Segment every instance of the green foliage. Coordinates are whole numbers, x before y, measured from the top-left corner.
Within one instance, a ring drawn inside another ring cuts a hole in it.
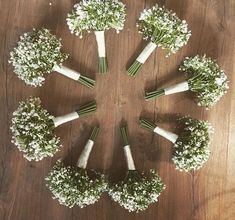
[[[147,178],[144,173],[140,173],[136,170],[128,171],[128,174],[124,181],[122,181],[117,184],[111,185],[108,193],[114,201],[119,203],[119,204],[130,212],[136,212],[143,211],[148,208],[150,204],[158,201],[158,197],[165,188],[165,186],[159,177],[154,170],[150,170],[150,174]]]
[[[194,57],[187,57],[180,68],[180,70],[186,72],[189,76],[188,81],[190,90],[194,92],[200,106],[204,106],[208,108],[212,106],[219,101],[222,96],[227,92],[228,86],[227,76],[225,74],[223,70],[221,70],[217,63],[215,63],[212,59],[205,56],[200,56],[198,55]]]
[[[203,165],[208,159],[210,155],[209,145],[210,143],[210,135],[213,131],[213,129],[209,123],[204,121],[199,120],[188,117],[184,117],[179,120],[179,125],[182,130],[175,144],[175,150],[174,155],[172,160],[175,164],[177,169],[181,171],[189,172],[193,170],[196,170],[202,167]]]
[[[74,5],[74,8],[71,13],[68,14],[67,23],[71,32],[82,37],[83,32],[88,31],[86,32],[93,31],[104,31],[113,28],[118,32],[123,29],[125,20],[125,5],[121,2],[117,0],[105,0],[107,1],[99,0],[84,0],[86,1],[81,1],[77,4]]]
[[[171,53],[176,53],[182,46],[186,45],[191,35],[191,31],[188,30],[188,26],[185,20],[181,20],[177,17],[175,13],[157,5],[149,9],[146,9],[141,13],[138,24],[139,32],[142,33],[145,40],[149,40],[156,44],[157,46],[167,50],[169,55]]]
[[[213,131],[212,126],[207,122],[195,119],[188,117],[185,117],[178,119],[179,123],[179,127],[181,131],[174,145],[175,151],[172,159],[176,166],[176,169],[187,172],[201,168],[208,159],[210,155],[209,144],[210,146],[210,135]],[[141,127],[150,131],[154,132],[154,129],[158,126],[156,124],[148,120],[149,119],[140,118],[139,122]]]
[[[45,80],[44,74],[52,72],[54,65],[61,65],[62,62],[67,59],[68,55],[60,52],[62,47],[61,40],[56,38],[56,36],[52,35],[49,30],[42,28],[44,29],[37,30],[33,29],[33,31],[29,33],[26,33],[21,36],[17,46],[13,50],[10,54],[10,58],[9,62],[14,66],[14,71],[20,79],[22,79],[27,84],[35,87],[37,86],[41,86]]]
[[[59,149],[61,145],[60,144],[59,138],[55,136],[52,132],[54,128],[53,117],[46,110],[41,107],[41,102],[39,98],[29,98],[28,100],[20,102],[20,104],[18,108],[13,114],[11,130],[13,135],[12,142],[17,146],[19,150],[23,152],[25,158],[29,160],[33,160],[37,161],[42,159],[45,157],[52,157]]]
[[[58,199],[59,203],[63,205],[67,206],[71,208],[77,205],[81,208],[95,203],[101,197],[102,193],[106,191],[107,185],[103,175],[95,172],[96,178],[92,179],[89,177],[86,170],[78,167],[72,166],[66,166],[59,160],[55,165],[46,178],[48,188],[50,189],[54,196],[54,199]]]

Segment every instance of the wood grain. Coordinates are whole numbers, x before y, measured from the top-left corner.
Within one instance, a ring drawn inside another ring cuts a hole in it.
[[[109,74],[102,76],[97,74],[97,50],[94,34],[86,35],[82,40],[70,34],[65,21],[67,15],[76,1],[52,0],[0,0],[0,150],[0,220],[71,220],[75,219],[90,220],[143,220],[230,220],[235,219],[235,148],[235,89],[234,85],[235,71],[234,67],[235,59],[235,27],[234,23],[235,15],[235,0],[157,0],[122,1],[127,5],[127,19],[125,29],[118,35],[111,30],[106,33],[106,41],[109,64]],[[111,181],[119,180],[125,175],[126,167],[124,156],[120,143],[119,126],[122,120],[128,122],[132,149],[137,169],[147,171],[152,167],[158,171],[167,187],[160,197],[158,203],[152,205],[144,212],[137,214],[129,213],[110,200],[107,195],[94,205],[83,209],[77,208],[69,209],[60,205],[51,198],[51,194],[45,186],[44,178],[57,159],[63,156],[68,164],[74,164],[83,147],[93,125],[100,123],[101,131],[89,162],[89,167],[103,171]],[[55,130],[56,134],[61,137],[63,149],[52,158],[37,162],[28,162],[11,142],[11,135],[9,129],[12,113],[17,107],[19,101],[30,96],[39,96],[42,100],[43,106],[55,115],[61,115],[70,111],[89,100],[96,99],[98,103],[98,110],[95,116],[69,123]],[[63,40],[64,50],[71,55],[66,65],[97,78],[97,85],[94,92],[72,81],[54,73],[47,77],[46,84],[41,88],[30,88],[17,78],[8,62],[9,54],[23,32],[42,26],[50,29]],[[174,130],[175,126],[175,119],[180,115],[190,115],[196,118],[209,120],[215,128],[214,138],[211,146],[212,154],[210,160],[201,170],[190,175],[176,171],[171,161],[172,145],[161,137],[154,136],[140,129],[137,122],[140,115],[148,116],[159,122],[166,128]],[[207,54],[218,61],[228,75],[230,82],[230,90],[222,100],[212,109],[208,111],[197,106],[188,93],[180,94],[163,98],[153,102],[146,103],[143,99],[144,90],[168,85],[181,80],[183,74],[178,74],[178,67],[184,57],[197,54]],[[153,6],[156,2],[176,12],[181,18],[186,19],[193,34],[188,44],[176,54],[165,59],[165,52],[159,49],[150,58],[140,72],[135,78],[128,77],[125,73],[126,66],[131,63],[136,56],[145,45],[137,31],[135,25],[140,12],[146,7]]]

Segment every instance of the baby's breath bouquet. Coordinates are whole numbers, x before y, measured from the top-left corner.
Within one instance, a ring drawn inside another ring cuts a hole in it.
[[[67,23],[71,32],[82,38],[82,34],[85,32],[89,32],[94,31],[96,38],[98,47],[99,59],[99,72],[103,73],[107,72],[108,67],[106,55],[105,38],[104,31],[111,29],[111,28],[116,29],[117,33],[124,28],[125,16],[125,5],[121,2],[117,0],[83,0],[78,3],[74,5],[74,8],[71,13],[68,14]]]
[[[64,66],[61,64],[68,58],[68,54],[62,53],[61,50],[62,46],[61,39],[57,39],[56,36],[52,35],[48,29],[43,28],[39,30],[32,29],[34,30],[29,33],[25,33],[21,36],[17,46],[13,50],[10,54],[10,58],[9,62],[14,66],[14,71],[20,79],[21,79],[27,84],[35,87],[40,86],[44,83],[45,79],[44,74],[49,73],[55,71],[76,81],[90,88],[93,88],[95,84],[95,80],[89,78],[84,76],[79,73]]]
[[[119,203],[119,204],[130,212],[136,212],[143,211],[148,208],[150,204],[158,201],[158,197],[165,188],[165,186],[160,178],[154,170],[150,170],[150,174],[148,177],[143,173],[138,172],[135,167],[129,144],[127,131],[127,127],[121,127],[121,134],[123,142],[126,159],[128,168],[128,172],[126,178],[122,181],[114,185],[110,185],[109,194],[114,201]]]
[[[58,200],[60,204],[70,207],[78,206],[82,208],[88,205],[94,204],[101,197],[102,193],[106,191],[107,187],[107,184],[103,175],[93,170],[87,170],[87,162],[96,139],[99,129],[100,128],[95,127],[80,156],[78,160],[77,166],[66,166],[59,160],[55,165],[46,178],[48,188],[50,189],[54,196],[53,198]],[[87,174],[91,172],[94,177],[92,178]]]
[[[165,130],[159,127],[154,123],[146,119],[141,118],[140,123],[141,127],[158,134],[162,136],[170,141],[174,144],[175,151],[172,159],[175,164],[177,169],[181,171],[189,172],[201,168],[208,159],[210,155],[209,144],[210,146],[210,135],[213,131],[213,129],[209,123],[204,121],[199,120],[188,117],[184,117],[179,119],[179,127],[182,132],[178,135],[171,132]]]
[[[176,53],[179,49],[187,43],[191,34],[188,28],[187,24],[185,20],[181,20],[177,17],[175,13],[157,5],[149,9],[145,9],[140,16],[138,25],[139,31],[143,36],[143,40],[148,40],[149,42],[145,48],[127,71],[129,76],[134,76],[145,62],[154,50],[158,47],[160,47],[167,50],[169,55],[172,53]]]
[[[161,96],[182,92],[190,90],[194,93],[198,101],[198,105],[206,107],[207,109],[212,106],[219,101],[222,96],[226,93],[228,88],[228,84],[227,77],[222,69],[221,70],[217,63],[210,58],[208,58],[205,56],[198,56],[193,57],[186,57],[186,58],[180,68],[181,71],[185,72],[188,76],[188,80],[169,87],[164,89],[160,89],[155,91],[150,92],[146,92],[145,97],[146,100],[151,100],[157,98]]]
[[[12,124],[11,129],[13,136],[12,141],[24,155],[24,157],[30,161],[33,160],[37,161],[41,160],[46,157],[52,157],[59,149],[61,147],[59,138],[53,134],[53,129],[67,122],[78,118],[83,117],[96,111],[96,103],[92,102],[80,108],[79,110],[63,116],[55,117],[51,115],[41,106],[41,102],[39,98],[30,98],[25,101],[20,102],[18,109],[13,113]]]

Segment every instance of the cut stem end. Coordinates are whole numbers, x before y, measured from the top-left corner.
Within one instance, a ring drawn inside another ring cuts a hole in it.
[[[94,127],[91,134],[89,139],[95,142],[97,137],[99,133],[99,127]]]
[[[99,57],[99,73],[103,74],[107,73],[108,69],[108,66],[107,57]]]
[[[81,109],[77,111],[77,112],[79,116],[80,117],[84,117],[89,115],[95,112],[97,108],[97,106],[96,101],[93,101],[81,107]]]
[[[135,61],[132,65],[131,65],[127,71],[127,74],[130,76],[135,76],[141,67],[142,65],[142,63],[141,63],[136,60]]]
[[[127,126],[123,126],[125,127],[121,127],[120,129],[123,145],[125,146],[129,145],[128,136],[128,131]]]
[[[160,89],[160,90],[153,91],[151,92],[147,92],[145,93],[145,97],[144,97],[146,101],[148,101],[153,100],[165,95],[165,93],[164,89]]]
[[[93,89],[95,85],[96,81],[88,77],[83,76],[79,76],[81,77],[78,79],[78,82],[85,86],[87,86],[89,88]]]
[[[157,125],[149,120],[144,118],[140,118],[139,121],[141,127],[148,130],[153,132],[156,127],[157,127]]]

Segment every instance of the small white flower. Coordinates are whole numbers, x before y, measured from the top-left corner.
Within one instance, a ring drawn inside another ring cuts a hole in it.
[[[147,10],[148,9],[144,9],[140,16],[138,25],[139,32],[143,34],[143,39],[150,40],[158,46],[168,51],[167,57],[172,53],[176,53],[179,49],[187,43],[191,35],[191,31],[188,30],[187,24],[185,20],[180,20],[175,14],[168,10],[163,7],[162,8],[157,5]]]
[[[188,81],[189,85],[189,89],[194,93],[198,100],[198,105],[206,107],[208,109],[221,99],[220,98],[226,93],[228,88],[228,84],[227,77],[222,69],[221,70],[217,63],[210,58],[204,56],[200,56],[198,55],[194,57],[186,57],[183,63],[179,69],[187,73],[189,77]]]
[[[124,181],[122,181],[119,183],[111,186],[108,192],[112,199],[130,212],[136,212],[143,211],[148,208],[149,204],[156,202],[158,197],[165,188],[165,186],[162,181],[160,177],[157,175],[155,171],[151,170],[150,172],[150,176],[146,177],[144,173],[140,173],[137,171],[128,171],[128,174]]]
[[[41,107],[41,102],[39,98],[32,98],[21,102],[17,110],[13,114],[11,130],[13,135],[12,138],[12,142],[17,146],[19,150],[23,152],[25,158],[29,160],[29,161],[33,160],[37,161],[41,160],[45,157],[51,157],[58,151],[61,146],[60,143],[60,139],[53,134],[54,125],[52,120],[53,118],[46,110]]]
[[[52,72],[52,70],[55,64],[60,65],[63,61],[67,59],[68,55],[60,52],[62,46],[60,40],[57,39],[56,36],[52,35],[49,30],[45,29],[41,29],[37,31],[37,30],[33,29],[33,31],[29,33],[24,33],[20,38],[20,40],[17,45],[10,54],[10,58],[9,62],[14,66],[14,71],[20,79],[24,80],[26,84],[36,87],[36,86],[40,86],[45,82],[44,74]]]
[[[48,188],[50,189],[54,196],[53,197],[54,199],[58,199],[59,203],[68,207],[71,208],[75,206],[79,206],[81,208],[85,207],[88,205],[94,204],[101,196],[103,192],[105,192],[107,188],[107,184],[103,175],[95,172],[95,179],[91,179],[88,175],[86,170],[77,167],[69,166],[65,167],[59,159],[55,165],[46,178]]]
[[[89,0],[85,1],[81,1],[77,4],[75,4],[72,12],[68,14],[68,18],[66,20],[69,28],[71,32],[78,36],[84,32],[97,31],[104,31],[113,28],[119,31],[123,29],[125,20],[125,5],[121,2],[117,0],[109,0],[105,1],[95,0]]]
[[[188,117],[184,117],[179,119],[180,125],[183,129],[182,133],[179,136],[175,144],[175,150],[174,155],[172,159],[175,164],[177,169],[181,171],[188,172],[201,168],[208,159],[210,155],[209,145],[210,143],[210,134],[212,133],[212,129],[211,125],[207,122],[194,119]],[[200,135],[197,134],[200,133]]]
[[[223,84],[224,80],[223,78],[216,78],[215,80],[218,85],[221,86]]]

